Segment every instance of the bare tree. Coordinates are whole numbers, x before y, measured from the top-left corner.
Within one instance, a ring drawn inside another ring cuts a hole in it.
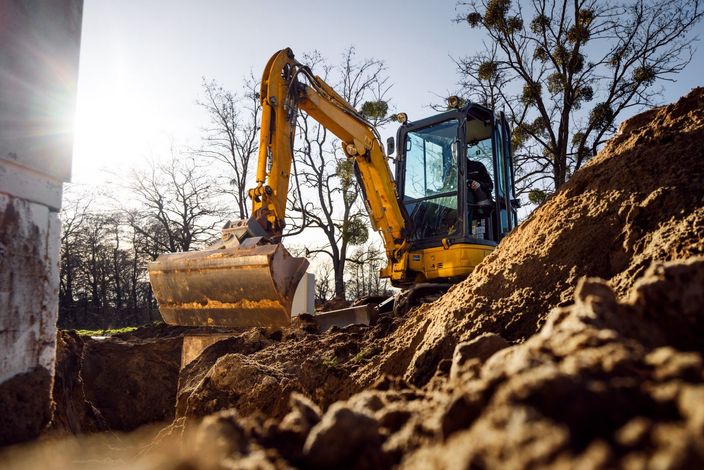
[[[92,213],[87,216],[82,232],[83,249],[86,255],[84,274],[85,277],[84,284],[87,288],[87,295],[93,305],[99,308],[104,307],[107,303],[107,291],[108,283],[107,278],[109,261],[106,240],[106,232],[107,218],[104,214],[98,213]]]
[[[247,191],[250,185],[250,165],[258,150],[258,134],[261,109],[258,92],[259,82],[251,75],[243,81],[241,94],[236,94],[226,90],[214,80],[209,81],[203,80],[204,101],[198,103],[208,112],[210,123],[206,129],[202,147],[195,152],[200,156],[210,158],[225,165],[229,172],[226,180],[234,189],[234,195],[240,218],[245,219],[249,217],[249,209]]]
[[[386,264],[386,257],[384,251],[374,244],[370,243],[363,246],[355,248],[350,257],[346,268],[349,275],[346,285],[348,295],[350,299],[361,299],[362,297],[384,295],[389,293],[389,285],[388,280],[379,278],[380,269]]]
[[[627,111],[653,105],[662,90],[654,85],[663,81],[671,81],[691,61],[694,39],[687,34],[702,17],[700,0],[627,0],[623,3],[600,0],[533,0],[526,2],[512,2],[508,0],[481,0],[458,4],[468,15],[456,21],[467,21],[471,27],[481,29],[489,40],[482,51],[457,61],[466,97],[497,109],[505,107],[513,121],[514,129],[513,140],[517,172],[517,186],[520,192],[535,191],[529,195],[533,202],[539,202],[547,192],[563,185],[570,175],[596,154],[597,150],[614,131],[618,117]]]
[[[60,257],[61,261],[60,268],[60,305],[66,307],[72,306],[75,300],[74,290],[77,273],[81,268],[83,260],[81,254],[82,250],[81,241],[81,232],[84,228],[93,199],[69,186],[65,191],[63,205],[61,212],[62,227]]]
[[[143,244],[149,246],[143,250],[153,253],[187,251],[211,238],[216,232],[215,227],[221,225],[224,212],[217,200],[217,185],[213,178],[205,173],[192,157],[182,157],[172,151],[171,157],[165,163],[159,164],[152,161],[144,171],[134,170],[131,175],[129,186],[139,206],[138,210],[127,211],[129,223],[142,238]]]
[[[328,259],[319,265],[315,273],[315,303],[320,305],[331,299],[333,290],[331,285],[333,274],[332,264]]]
[[[359,199],[360,189],[356,180],[353,162],[345,157],[340,150],[340,144],[328,130],[302,112],[298,120],[298,143],[294,153],[297,174],[305,194],[312,196],[313,201],[302,202],[297,191],[290,191],[289,212],[299,217],[291,219],[295,228],[308,227],[319,229],[324,235],[325,245],[310,249],[308,254],[324,254],[330,258],[334,275],[334,293],[336,298],[345,299],[344,278],[349,246],[365,243],[368,238],[368,217]],[[334,66],[327,64],[317,52],[306,56],[303,62],[309,65],[345,99],[355,107],[365,109],[371,119],[382,123],[389,109],[384,98],[389,89],[385,63],[378,59],[357,60],[354,48],[349,48],[344,52],[341,64]]]

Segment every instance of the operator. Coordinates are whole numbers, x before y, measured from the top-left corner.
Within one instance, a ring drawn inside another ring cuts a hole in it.
[[[481,162],[472,160],[468,158],[467,165],[467,170],[468,178],[467,185],[470,190],[470,203],[482,206],[486,206],[491,205],[491,192],[493,188],[493,182],[486,168]]]

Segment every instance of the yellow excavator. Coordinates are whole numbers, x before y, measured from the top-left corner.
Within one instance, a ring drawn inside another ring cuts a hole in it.
[[[396,286],[412,292],[443,292],[449,285],[465,278],[517,223],[510,131],[506,117],[485,107],[451,98],[446,112],[411,123],[403,112],[396,116],[401,124],[395,139],[388,138],[386,152],[375,127],[319,77],[296,60],[290,48],[276,52],[266,65],[261,84],[262,117],[256,186],[249,191],[253,209],[250,219],[227,224],[218,243],[198,252],[164,254],[148,265],[150,281],[165,323],[178,325],[236,327],[279,327],[289,324],[293,294],[309,263],[305,258],[291,257],[282,244],[294,146],[296,117],[300,109],[340,138],[345,156],[352,160],[374,231],[381,233],[388,262],[379,274]],[[395,178],[386,162],[395,151]]]

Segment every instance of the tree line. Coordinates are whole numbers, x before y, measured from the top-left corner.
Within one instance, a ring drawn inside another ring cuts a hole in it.
[[[60,280],[60,327],[104,328],[140,324],[160,319],[147,277],[146,265],[161,253],[187,251],[201,247],[215,236],[226,212],[218,195],[217,187],[202,165],[197,164],[194,158],[173,153],[167,160],[159,163],[151,161],[143,168],[130,171],[123,186],[97,192],[70,186],[64,198],[62,221]]]

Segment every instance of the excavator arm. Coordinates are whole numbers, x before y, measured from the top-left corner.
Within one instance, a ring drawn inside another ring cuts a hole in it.
[[[342,142],[342,147],[347,157],[354,160],[373,229],[381,233],[389,260],[397,260],[407,248],[405,237],[406,216],[402,205],[398,203],[395,184],[377,133],[372,125],[318,76],[314,76],[309,69],[296,61],[291,49],[285,49],[273,55],[266,67],[262,79],[260,96],[263,112],[257,173],[257,186],[250,191],[254,217],[273,237],[280,237],[284,226],[286,205],[292,160],[296,113],[299,109],[305,112],[338,137]]]
[[[256,186],[248,192],[252,202],[252,216],[249,220],[230,223],[223,229],[221,241],[198,252],[164,254],[148,265],[150,281],[165,323],[188,326],[277,327],[289,324],[293,294],[308,265],[306,259],[292,257],[281,244],[285,226],[286,206],[293,157],[296,117],[299,110],[303,110],[340,138],[345,154],[354,161],[373,227],[382,234],[389,263],[386,272],[392,272],[391,266],[403,266],[407,247],[405,235],[407,216],[398,201],[395,184],[376,130],[353,107],[306,67],[296,61],[290,48],[276,53],[268,62],[263,73],[260,96],[262,107],[259,155],[256,174]]]

